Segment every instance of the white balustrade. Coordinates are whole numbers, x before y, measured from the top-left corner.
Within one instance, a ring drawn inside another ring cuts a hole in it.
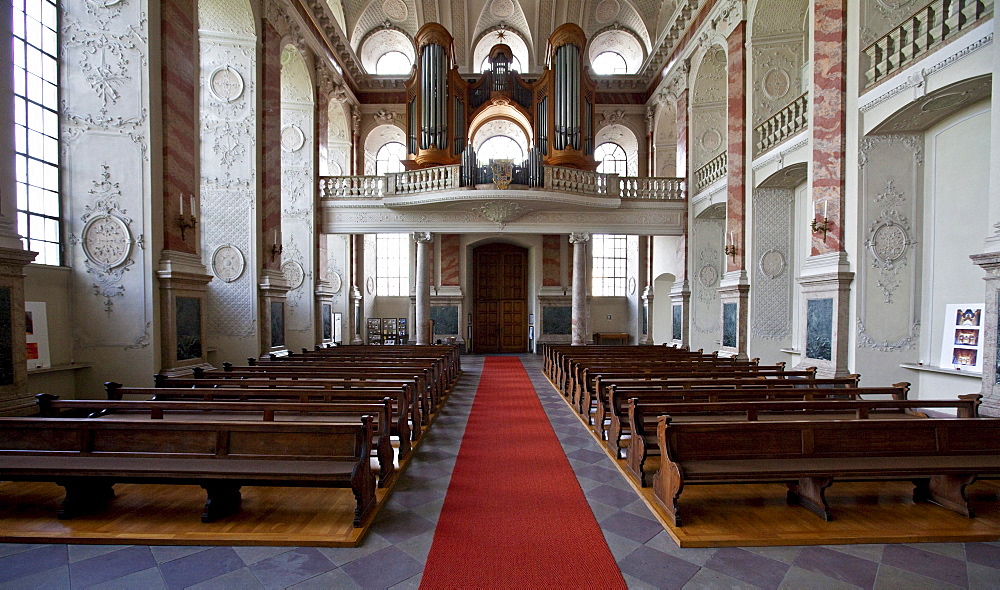
[[[652,200],[685,200],[685,179],[675,177],[654,177],[650,178],[628,177],[621,177],[619,181],[621,198]]]
[[[727,175],[728,169],[727,152],[722,152],[696,171],[695,175],[696,191],[701,191]]]
[[[947,41],[955,38],[978,22],[992,16],[995,0],[933,0],[868,47],[863,50],[868,66],[862,86],[867,88],[904,69],[918,58]]]
[[[386,174],[386,195],[396,195],[413,194],[458,189],[460,181],[460,165],[446,165]]]
[[[321,199],[366,198],[380,199],[383,194],[383,178],[379,176],[326,176],[319,179]]]
[[[604,174],[580,169],[557,166],[544,166],[544,186],[547,190],[585,194],[617,197],[619,192],[618,174]]]
[[[756,156],[761,154],[804,129],[808,126],[808,93],[797,98],[755,128],[757,138],[756,149]]]

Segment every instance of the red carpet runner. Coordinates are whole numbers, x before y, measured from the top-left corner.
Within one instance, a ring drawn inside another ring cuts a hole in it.
[[[521,588],[561,587],[626,588],[624,580],[519,358],[513,357],[487,357],[480,382],[422,578],[422,588],[516,587]]]

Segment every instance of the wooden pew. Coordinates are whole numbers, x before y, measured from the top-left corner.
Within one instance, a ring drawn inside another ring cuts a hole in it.
[[[592,426],[595,432],[603,439],[619,438],[621,434],[627,434],[625,404],[630,397],[667,397],[677,401],[713,401],[749,399],[823,399],[841,397],[859,397],[863,395],[889,395],[892,399],[906,400],[910,383],[898,383],[888,388],[857,388],[858,375],[844,378],[809,378],[789,380],[773,379],[712,379],[698,380],[682,379],[676,380],[666,379],[661,382],[653,382],[643,387],[619,387],[615,382],[599,388],[602,393],[596,404],[596,413]]]
[[[409,400],[409,391],[407,387],[378,389],[353,389],[349,390],[293,388],[257,389],[222,388],[138,388],[126,387],[114,382],[104,384],[109,401],[123,400],[125,395],[134,396],[141,400],[170,401],[207,401],[300,403],[334,403],[347,402],[380,403],[387,395],[391,400],[390,435],[398,437],[400,456],[406,457],[412,449],[412,441],[420,439],[419,415],[414,423],[411,414],[415,406]]]
[[[189,422],[153,420],[121,421],[61,418],[0,418],[0,480],[55,482],[66,488],[67,495],[57,516],[67,518],[90,511],[113,499],[115,483],[193,484],[202,486],[208,495],[201,521],[210,522],[239,511],[242,486],[350,487],[355,496],[354,527],[361,527],[376,507],[375,478],[370,465],[373,431],[370,415],[355,424],[299,422],[203,421]]]
[[[35,396],[40,416],[52,418],[61,417],[87,417],[93,419],[136,419],[209,420],[316,421],[353,424],[366,415],[373,417],[373,453],[379,466],[378,481],[379,487],[386,487],[395,474],[395,452],[392,446],[390,427],[392,412],[392,399],[386,396],[381,403],[357,403],[347,402],[310,403],[191,401],[131,400],[125,401],[76,400],[60,400],[57,396],[41,393]],[[400,453],[401,460],[406,456]]]
[[[911,418],[927,418],[921,409],[940,409],[956,411],[957,417],[968,418],[978,417],[981,394],[965,394],[954,400],[883,400],[845,399],[778,401],[749,401],[702,403],[664,402],[631,398],[627,405],[627,422],[631,431],[626,452],[626,467],[631,476],[644,488],[649,485],[647,458],[660,456],[656,438],[656,421],[659,415],[670,415],[674,423],[693,421],[731,421],[826,419]]]
[[[975,516],[965,492],[967,486],[974,482],[979,474],[997,473],[1000,468],[1000,420],[987,418],[939,418],[924,420],[854,420],[710,422],[673,423],[670,416],[660,416],[656,428],[662,463],[653,480],[654,499],[677,527],[683,522],[679,499],[686,485],[772,481],[788,483],[788,501],[811,510],[825,520],[833,519],[824,492],[836,479],[849,480],[865,479],[914,480],[914,499],[930,501],[969,517]]]

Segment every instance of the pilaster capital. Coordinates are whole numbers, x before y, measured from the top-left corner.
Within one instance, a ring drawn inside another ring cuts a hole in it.
[[[433,239],[433,233],[429,232],[412,232],[411,236],[414,242],[419,243],[430,243]]]
[[[569,233],[569,241],[571,244],[584,243],[588,242],[591,237],[590,233],[581,232],[579,233]]]

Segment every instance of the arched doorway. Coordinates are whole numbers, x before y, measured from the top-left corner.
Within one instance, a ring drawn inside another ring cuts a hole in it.
[[[489,244],[473,249],[473,347],[476,353],[518,353],[528,351],[527,326],[528,303],[527,298],[527,249],[507,244]]]

